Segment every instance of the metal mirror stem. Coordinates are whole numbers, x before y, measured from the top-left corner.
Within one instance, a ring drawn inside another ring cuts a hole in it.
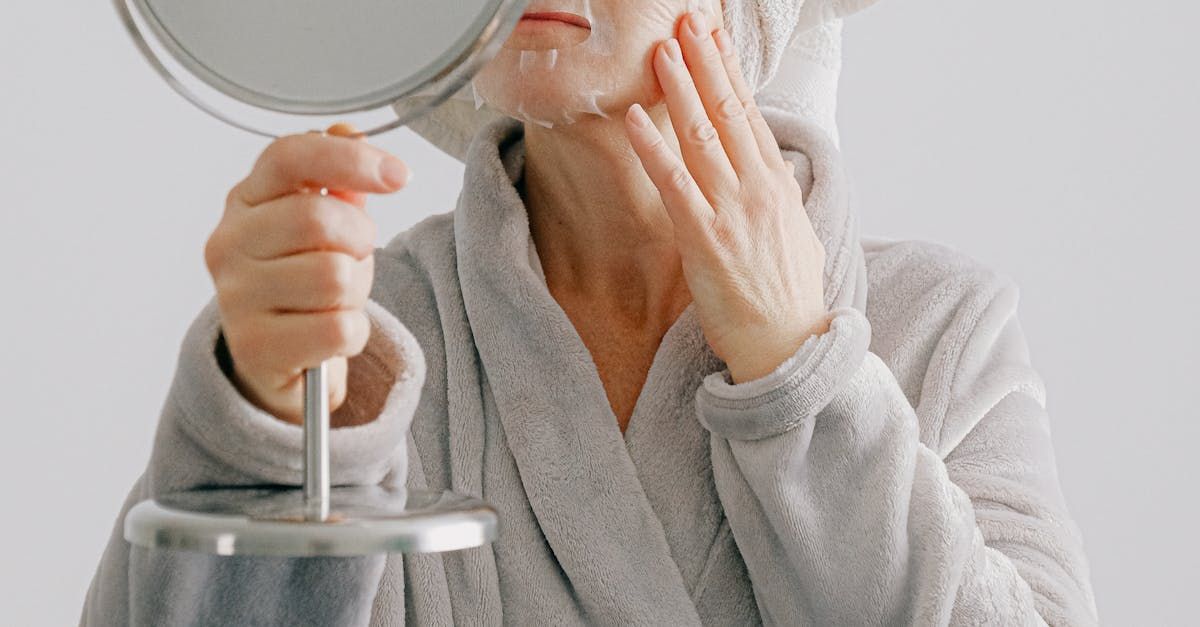
[[[330,486],[330,458],[329,454],[330,416],[326,362],[305,370],[303,421],[304,455],[304,468],[303,491],[305,516],[308,521],[325,522],[329,516]],[[329,194],[328,188],[322,187],[317,191],[322,197]],[[344,135],[349,134],[345,129],[339,129],[335,134]]]
[[[329,450],[330,418],[327,375],[327,362],[322,362],[319,366],[305,370],[304,403],[304,468],[303,493],[306,520],[322,522],[329,518],[330,485]]]

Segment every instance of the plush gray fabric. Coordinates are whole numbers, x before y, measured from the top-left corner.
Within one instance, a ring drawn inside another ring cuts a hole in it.
[[[1018,291],[1011,280],[946,247],[926,242],[860,238],[837,152],[829,138],[804,119],[768,109],[770,123],[796,167],[813,224],[827,251],[826,304],[837,313],[829,332],[811,339],[774,372],[759,380],[731,386],[725,366],[710,352],[690,306],[665,335],[623,438],[587,349],[546,287],[515,183],[524,165],[520,127],[511,121],[492,124],[471,147],[461,202],[453,213],[428,218],[378,251],[371,315],[376,324],[366,355],[351,362],[351,392],[364,400],[348,411],[380,411],[375,422],[333,434],[334,482],[344,484],[404,483],[483,496],[500,511],[501,538],[489,547],[453,553],[340,560],[228,559],[184,553],[131,551],[116,527],[83,608],[83,625],[320,624],[340,625],[551,624],[664,625],[1095,624],[1097,616],[1082,541],[1058,486],[1042,381],[1032,366],[1017,316]],[[219,319],[210,303],[186,336],[150,463],[126,505],[164,490],[211,484],[300,483],[300,432],[242,401],[218,365]]]

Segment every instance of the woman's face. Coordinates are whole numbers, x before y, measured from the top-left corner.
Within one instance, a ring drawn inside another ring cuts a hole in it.
[[[650,63],[656,44],[673,36],[679,19],[690,10],[704,10],[715,25],[721,22],[720,0],[531,0],[524,17],[501,51],[474,79],[476,98],[517,119],[550,127],[569,124],[589,116],[619,117],[635,102],[650,106],[663,98]]]

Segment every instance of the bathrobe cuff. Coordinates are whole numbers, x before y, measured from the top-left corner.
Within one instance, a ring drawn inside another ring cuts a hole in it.
[[[759,440],[787,432],[820,412],[861,366],[868,350],[871,334],[871,327],[865,315],[857,309],[848,306],[833,310],[830,327],[826,332],[808,338],[791,357],[766,376],[738,384],[733,383],[728,369],[706,376],[696,394],[697,414],[702,424],[714,434],[732,440]]]
[[[176,402],[181,431],[214,459],[263,482],[290,485],[301,485],[303,474],[303,448],[302,427],[278,419],[245,399],[222,368],[219,349],[222,338],[219,312],[215,297],[203,310],[188,331],[181,348],[177,377],[172,385],[171,402]],[[349,360],[347,401],[337,412],[365,412],[354,421],[358,426],[333,429],[330,435],[331,482],[338,485],[375,485],[384,479],[392,469],[396,449],[403,446],[425,376],[425,360],[415,337],[391,313],[372,300],[364,307],[371,324],[371,335],[363,353]]]

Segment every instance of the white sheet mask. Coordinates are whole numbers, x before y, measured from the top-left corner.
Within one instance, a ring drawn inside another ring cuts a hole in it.
[[[499,69],[490,72],[486,69],[472,80],[472,90],[476,108],[487,104],[520,120],[548,128],[573,123],[590,116],[610,117],[605,111],[605,98],[613,95],[615,88],[609,71],[619,40],[616,29],[622,22],[609,13],[616,10],[637,10],[637,3],[606,0],[533,0],[527,8],[528,13],[551,12],[569,12],[588,20],[591,30],[586,40],[559,48],[540,50],[503,49],[491,63]],[[680,16],[689,11],[705,9],[703,0],[683,0],[674,5]],[[554,92],[553,97],[545,97],[548,86],[561,86],[565,91]]]

